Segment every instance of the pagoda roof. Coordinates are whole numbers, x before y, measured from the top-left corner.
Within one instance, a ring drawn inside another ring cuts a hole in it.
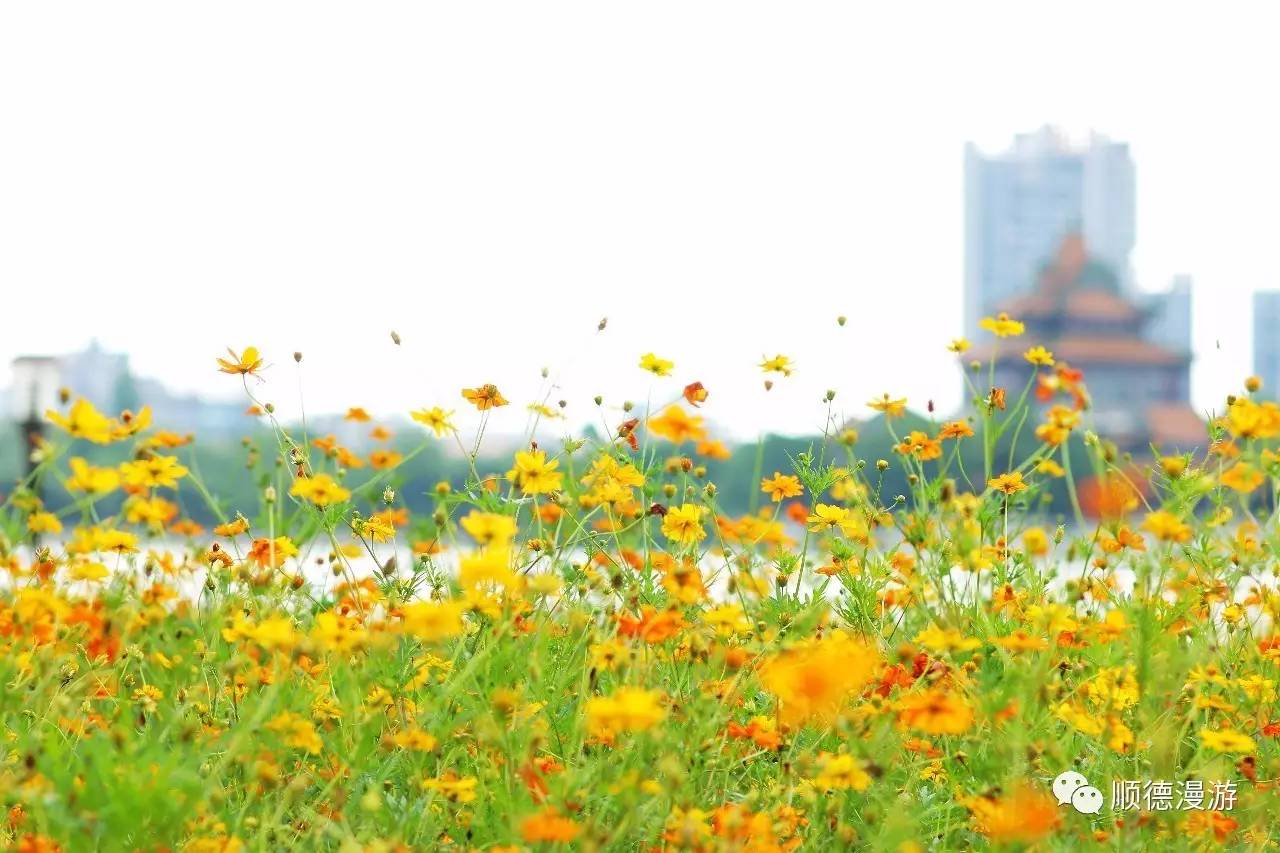
[[[1056,360],[1082,367],[1092,364],[1116,364],[1169,366],[1189,363],[1190,356],[1140,338],[1125,336],[1110,337],[1101,335],[1070,335],[1046,340],[1027,337],[1003,345],[993,342],[974,347],[965,357],[970,360],[985,362],[995,356],[998,362],[1021,360],[1021,354],[1027,347],[1039,344],[1050,350]]]
[[[1035,319],[1062,316],[1090,320],[1103,320],[1123,322],[1136,321],[1143,315],[1139,308],[1115,292],[1100,288],[1072,288],[1057,292],[1044,288],[1039,288],[1031,293],[1013,299],[1006,303],[1003,310],[1018,319]]]

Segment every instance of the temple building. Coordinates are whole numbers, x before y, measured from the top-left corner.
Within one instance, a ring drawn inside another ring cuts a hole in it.
[[[1165,453],[1204,447],[1208,443],[1205,423],[1189,403],[1191,354],[1151,340],[1146,331],[1153,314],[1124,296],[1119,277],[1108,265],[1090,256],[1079,233],[1064,238],[1054,258],[1042,268],[1035,289],[1002,303],[997,309],[1026,325],[1025,335],[977,346],[971,357],[985,366],[995,354],[995,385],[1006,388],[1011,399],[1027,384],[1036,369],[1022,357],[1025,349],[1039,344],[1052,352],[1055,360],[1083,372],[1090,403],[1085,423],[1123,450],[1146,456],[1152,444]]]

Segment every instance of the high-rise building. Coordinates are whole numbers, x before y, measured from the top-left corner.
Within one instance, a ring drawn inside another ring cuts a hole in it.
[[[1167,291],[1145,295],[1142,301],[1148,316],[1145,332],[1146,339],[1180,353],[1190,353],[1192,349],[1192,278],[1186,275],[1179,275],[1174,277]]]
[[[1273,399],[1280,397],[1280,291],[1261,291],[1255,293],[1253,299],[1253,373],[1263,380],[1263,394]]]
[[[1128,146],[1094,133],[1084,145],[1074,145],[1056,130],[1048,126],[1033,133],[1018,135],[1009,151],[994,155],[983,154],[972,142],[966,146],[965,179],[965,330],[970,337],[977,333],[979,320],[999,304],[1028,291],[1038,279],[1039,267],[1069,232],[1081,234],[1093,255],[1114,270],[1127,291],[1130,277],[1130,254],[1135,241],[1135,177]]]

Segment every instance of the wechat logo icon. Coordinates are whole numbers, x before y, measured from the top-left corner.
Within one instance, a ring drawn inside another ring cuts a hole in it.
[[[1102,792],[1097,788],[1090,785],[1085,777],[1078,772],[1069,770],[1058,775],[1051,785],[1059,806],[1069,804],[1077,811],[1083,814],[1097,814],[1101,811],[1104,802]]]

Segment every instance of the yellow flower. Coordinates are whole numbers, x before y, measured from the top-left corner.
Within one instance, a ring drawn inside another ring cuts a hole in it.
[[[102,414],[87,400],[80,398],[71,406],[68,416],[64,416],[53,410],[46,411],[46,418],[75,438],[84,439],[96,444],[107,444],[115,440],[115,423]]]
[[[855,758],[848,754],[834,754],[823,752],[818,755],[819,770],[813,781],[815,787],[825,791],[851,789],[857,791],[864,791],[870,786],[872,779]]]
[[[1002,312],[995,318],[989,317],[983,318],[980,322],[980,327],[1001,338],[1023,335],[1025,328],[1023,323],[1010,319],[1007,313]]]
[[[517,533],[517,525],[515,520],[509,516],[493,513],[486,513],[473,510],[460,521],[462,528],[479,543],[483,545],[507,545]]]
[[[434,751],[438,743],[437,739],[429,733],[415,726],[410,727],[384,738],[383,743],[390,746],[416,752],[429,752]]]
[[[674,362],[660,358],[650,351],[642,356],[639,365],[643,369],[661,377],[669,376],[674,366]]]
[[[1045,347],[1038,345],[1027,350],[1024,354],[1024,359],[1032,365],[1043,366],[1053,366],[1055,363],[1052,352],[1048,351]]]
[[[339,484],[327,473],[322,473],[311,477],[300,477],[295,480],[290,490],[290,494],[310,501],[318,507],[323,507],[348,500],[351,496],[351,492]]]
[[[1049,539],[1047,534],[1042,527],[1030,527],[1023,532],[1022,539],[1024,547],[1029,555],[1036,556],[1043,556],[1047,554],[1049,550]]]
[[[520,451],[515,454],[514,467],[507,473],[507,477],[526,495],[543,494],[558,490],[562,487],[562,473],[556,470],[559,464],[557,460],[546,461],[546,452],[539,450],[534,452]]]
[[[84,561],[72,563],[68,571],[68,575],[71,580],[94,582],[100,581],[109,575],[109,570],[100,562]]]
[[[789,377],[792,373],[794,369],[794,365],[790,358],[779,354],[771,358],[765,357],[759,366],[765,373],[774,372]]]
[[[239,356],[231,348],[227,349],[231,359],[216,358],[220,372],[235,375],[253,375],[262,367],[263,361],[255,347],[246,347]]]
[[[663,693],[657,691],[623,686],[608,697],[596,697],[589,700],[586,706],[587,728],[594,737],[611,738],[622,732],[638,732],[648,730],[663,720],[667,714],[662,707]]]
[[[1023,480],[1021,472],[1014,472],[1003,474],[988,481],[988,487],[1001,492],[1007,495],[1013,495],[1026,489],[1027,487]]]
[[[786,498],[799,496],[803,493],[803,489],[797,477],[790,475],[784,475],[776,471],[771,479],[764,479],[761,483],[761,491],[769,495],[773,502],[779,502]]]
[[[63,531],[63,527],[59,519],[52,513],[42,511],[32,513],[27,520],[28,529],[33,533],[42,534],[57,534]]]
[[[900,417],[904,415],[906,410],[907,398],[891,399],[888,393],[884,393],[880,399],[874,399],[868,402],[867,406],[872,409],[883,413],[888,417]]]
[[[971,343],[967,339],[962,337],[962,338],[953,339],[948,346],[948,350],[958,355],[963,354],[971,348]]]
[[[1204,746],[1216,752],[1251,753],[1256,749],[1256,744],[1251,737],[1231,729],[1216,730],[1205,728],[1200,731],[1201,740]]]
[[[1143,528],[1161,540],[1182,543],[1189,541],[1192,536],[1192,529],[1170,512],[1161,510],[1148,515],[1144,521]]]
[[[465,629],[462,616],[466,608],[464,602],[454,601],[435,602],[431,601],[421,601],[408,604],[402,608],[403,626],[405,631],[426,642],[433,642],[462,635]]]
[[[678,507],[671,507],[663,517],[662,532],[669,539],[681,545],[694,544],[706,537],[706,532],[701,523],[702,514],[706,511],[703,507],[693,504],[686,503]]]
[[[851,514],[850,510],[844,507],[819,503],[814,508],[813,512],[806,519],[810,532],[820,532],[837,529],[845,535],[851,538],[858,538],[865,534],[865,527],[858,517]]]
[[[295,713],[286,711],[279,714],[266,724],[266,728],[283,736],[284,741],[287,746],[302,749],[313,755],[318,753],[322,750],[323,744],[312,722]]]
[[[422,784],[424,789],[439,794],[452,803],[464,804],[476,800],[476,788],[478,783],[475,777],[461,777],[450,771],[437,778],[424,780]]]
[[[160,487],[177,488],[179,479],[187,475],[188,470],[178,462],[177,457],[152,455],[144,458],[120,464],[120,472],[125,483],[131,487],[153,488]]]
[[[511,569],[511,550],[506,546],[491,546],[461,559],[458,578],[460,586],[466,589],[473,589],[480,586],[500,585],[510,590],[516,588],[521,580]]]
[[[451,420],[454,412],[445,410],[438,406],[430,409],[425,408],[409,412],[413,420],[430,428],[438,437],[451,432],[455,432],[456,428]]]
[[[969,651],[981,647],[981,641],[973,638],[966,638],[962,633],[955,629],[943,629],[932,623],[928,628],[916,635],[912,641],[935,652],[963,651]]]
[[[118,488],[120,483],[120,474],[112,468],[103,468],[89,465],[83,457],[74,457],[69,460],[72,476],[64,482],[69,491],[81,491],[91,495],[101,495],[109,493]]]
[[[1037,465],[1036,471],[1039,473],[1058,478],[1065,476],[1065,469],[1052,459],[1045,459]]]

